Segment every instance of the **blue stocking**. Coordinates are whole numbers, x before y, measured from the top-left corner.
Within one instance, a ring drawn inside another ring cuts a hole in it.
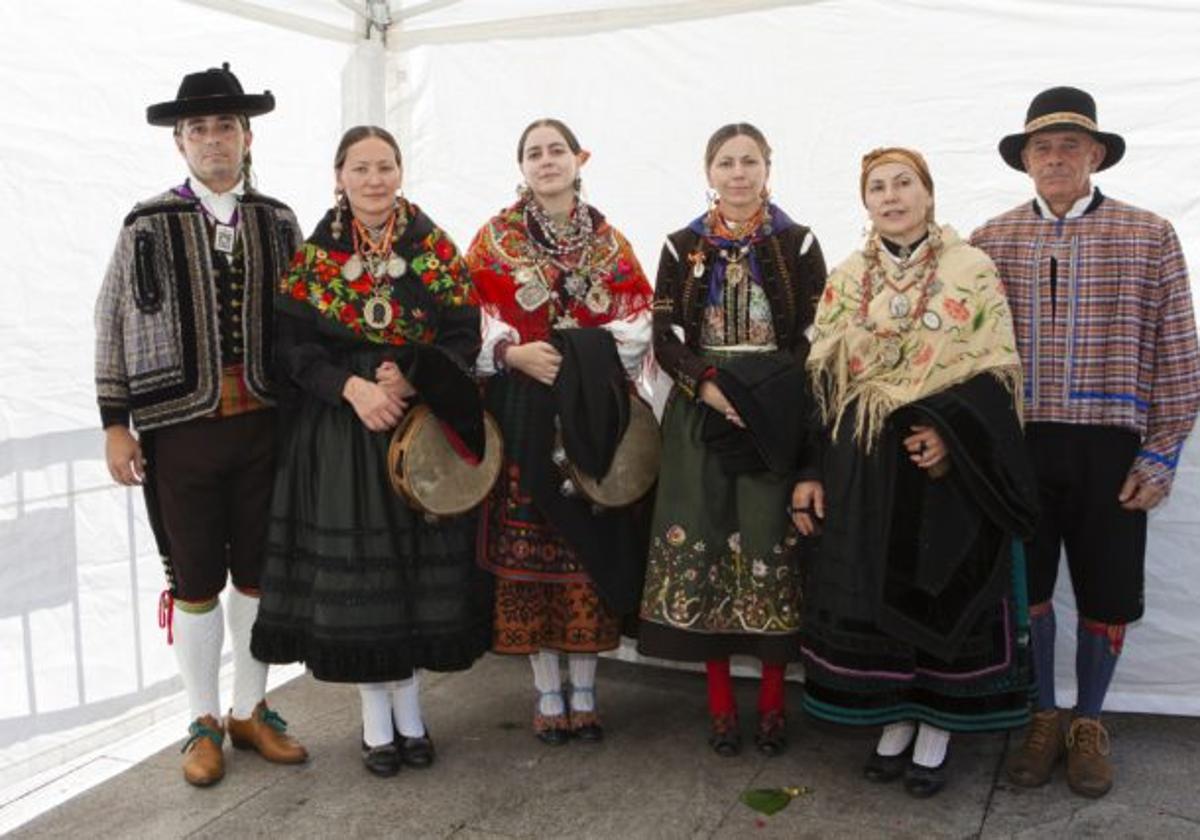
[[[1081,617],[1078,624],[1077,635],[1076,674],[1078,689],[1076,717],[1098,718],[1123,645],[1125,624],[1106,624]]]
[[[1052,602],[1048,601],[1030,607],[1030,629],[1036,691],[1035,705],[1038,712],[1056,709],[1054,663],[1055,649],[1056,621]]]

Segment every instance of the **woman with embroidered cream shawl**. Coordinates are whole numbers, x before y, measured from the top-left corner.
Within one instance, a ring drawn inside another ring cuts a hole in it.
[[[1019,416],[1021,377],[1009,310],[995,269],[988,257],[933,221],[933,182],[923,156],[909,149],[875,149],[864,157],[859,188],[873,226],[865,244],[833,271],[818,306],[808,366],[824,431],[820,481],[802,481],[794,489],[791,512],[800,532],[821,541],[806,572],[802,654],[806,670],[806,709],[821,720],[885,727],[864,769],[867,779],[884,783],[904,776],[907,793],[922,798],[941,790],[949,733],[1016,728],[1027,722],[1028,671],[1024,563],[1019,540],[1031,534],[1036,499],[1022,442]]]

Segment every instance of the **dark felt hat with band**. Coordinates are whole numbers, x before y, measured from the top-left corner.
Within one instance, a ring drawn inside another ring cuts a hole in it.
[[[227,62],[220,67],[186,75],[180,85],[175,100],[152,105],[147,108],[147,120],[153,126],[174,126],[178,120],[194,117],[228,114],[244,115],[248,118],[268,113],[275,108],[275,99],[269,90],[259,94],[246,94],[237,78],[230,70]]]
[[[1096,106],[1093,97],[1084,91],[1073,87],[1054,87],[1039,93],[1032,101],[1027,112],[1024,131],[1006,136],[999,142],[999,153],[1008,165],[1020,171],[1026,171],[1021,155],[1027,141],[1034,134],[1041,131],[1058,130],[1073,130],[1086,132],[1106,147],[1106,154],[1097,171],[1106,169],[1116,164],[1123,156],[1125,149],[1125,141],[1120,135],[1099,131],[1096,116]]]

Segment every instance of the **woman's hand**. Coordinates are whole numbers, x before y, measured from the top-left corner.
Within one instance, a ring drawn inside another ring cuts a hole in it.
[[[377,432],[390,430],[396,426],[402,417],[407,407],[405,400],[391,393],[381,385],[353,375],[347,381],[343,389],[343,397],[354,409],[358,417],[369,430]]]
[[[416,390],[403,374],[395,363],[391,361],[385,361],[377,367],[375,374],[377,384],[390,394],[402,400],[406,400],[416,394]]]
[[[820,520],[824,520],[825,506],[823,486],[820,481],[806,480],[797,483],[793,489],[791,502],[788,511],[797,530],[804,536],[811,536],[818,532]]]
[[[552,386],[557,378],[562,360],[561,354],[550,344],[544,341],[536,341],[531,343],[509,346],[505,351],[503,361],[506,366],[518,370],[544,385]]]
[[[714,382],[705,380],[699,387],[698,394],[700,400],[719,413],[729,422],[740,428],[745,428],[745,424],[737,412],[721,390]]]
[[[145,462],[140,444],[127,427],[120,425],[113,425],[106,428],[105,454],[107,466],[111,476],[117,483],[127,486],[142,485],[145,475]]]
[[[911,427],[913,433],[904,439],[903,444],[915,466],[930,472],[931,477],[939,477],[948,470],[948,451],[938,432],[932,426],[915,425]]]

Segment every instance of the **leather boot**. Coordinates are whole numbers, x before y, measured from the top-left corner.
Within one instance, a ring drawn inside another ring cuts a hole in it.
[[[205,787],[214,784],[224,777],[223,747],[224,733],[219,722],[212,715],[203,715],[189,725],[189,737],[181,750],[185,755],[183,763],[183,774],[186,781],[194,786]]]
[[[226,719],[227,729],[232,745],[238,749],[254,749],[265,759],[274,763],[289,764],[303,763],[308,757],[306,749],[294,738],[286,734],[287,724],[277,713],[267,707],[264,699],[256,705],[249,719],[240,720],[228,715]]]
[[[1007,779],[1014,784],[1026,787],[1035,787],[1045,784],[1050,778],[1054,767],[1066,750],[1058,709],[1053,709],[1034,713],[1026,733],[1025,740],[1009,758],[1006,768]]]
[[[1109,760],[1110,746],[1108,734],[1098,719],[1080,717],[1072,721],[1066,738],[1067,752],[1067,781],[1071,790],[1078,794],[1094,798],[1104,796],[1112,787],[1114,775],[1113,768]]]

